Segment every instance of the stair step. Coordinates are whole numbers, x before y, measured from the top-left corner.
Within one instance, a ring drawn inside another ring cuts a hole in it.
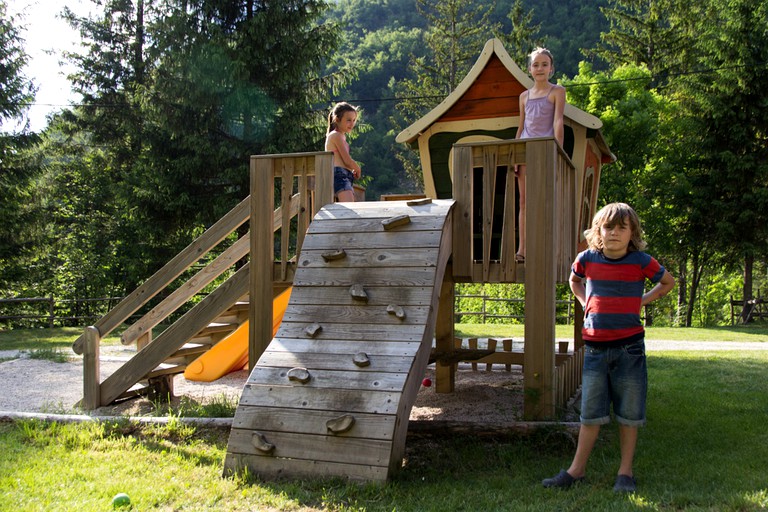
[[[213,322],[205,328],[198,333],[198,336],[203,336],[209,334],[234,331],[238,327],[238,323],[227,323]]]
[[[198,355],[207,352],[210,348],[210,344],[193,343],[188,342],[173,354],[171,355],[169,359],[172,358],[189,356]]]
[[[151,379],[152,378],[167,375],[179,374],[184,372],[186,368],[187,364],[168,364],[164,363],[159,365],[153,370],[144,376],[143,380]]]

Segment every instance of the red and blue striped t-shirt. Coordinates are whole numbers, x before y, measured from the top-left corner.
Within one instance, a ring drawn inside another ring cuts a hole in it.
[[[643,335],[644,329],[640,319],[641,302],[644,291],[646,278],[656,284],[663,277],[665,270],[655,258],[643,252],[631,251],[619,259],[609,259],[599,251],[588,249],[578,255],[572,267],[572,272],[580,278],[586,280],[586,297],[585,314],[582,335],[586,342],[614,342]]]

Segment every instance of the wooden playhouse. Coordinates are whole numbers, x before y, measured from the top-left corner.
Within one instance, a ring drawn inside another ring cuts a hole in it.
[[[583,229],[594,211],[601,166],[613,159],[601,135],[599,119],[567,106],[565,149],[552,138],[511,141],[517,127],[518,94],[532,84],[495,39],[488,42],[474,67],[455,91],[427,115],[402,132],[397,139],[419,148],[424,172],[424,199],[354,203],[332,203],[332,155],[326,152],[253,156],[250,163],[251,195],[75,341],[74,351],[84,354],[84,407],[93,408],[148,392],[173,392],[173,376],[185,371],[197,356],[221,345],[248,320],[247,357],[251,371],[236,411],[225,462],[225,474],[246,469],[263,477],[338,476],[357,480],[384,481],[401,466],[409,415],[428,363],[436,363],[438,391],[451,392],[458,361],[523,365],[526,419],[552,419],[579,386],[582,348],[577,324],[571,350],[555,351],[555,285],[566,281]],[[455,345],[453,307],[455,282],[525,283],[525,350],[469,350]],[[102,381],[98,369],[99,341],[158,295],[165,298],[123,332],[123,343],[137,343],[140,349],[129,362]],[[511,166],[528,164],[528,243],[526,264],[516,263],[515,186]],[[246,257],[250,257],[227,280],[155,338],[152,331],[197,292]],[[290,286],[292,291],[278,329],[273,323],[273,299]],[[172,293],[163,290],[195,264],[203,268]],[[204,258],[224,240],[229,244],[214,257]],[[231,240],[246,222],[251,228],[235,242]]]

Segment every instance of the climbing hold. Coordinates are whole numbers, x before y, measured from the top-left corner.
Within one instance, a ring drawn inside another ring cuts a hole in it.
[[[353,358],[353,363],[359,367],[366,367],[370,365],[370,360],[367,354],[362,352],[356,354]]]
[[[411,222],[410,216],[406,214],[407,215],[402,215],[393,217],[386,219],[381,222],[385,230],[390,230],[396,227],[408,224]]]
[[[394,315],[398,318],[402,320],[405,319],[406,315],[402,307],[395,305],[388,305],[387,308],[387,312]]]
[[[432,198],[422,198],[420,199],[416,199],[407,201],[406,205],[411,206],[418,206],[422,205],[429,204],[432,202]]]
[[[340,249],[335,251],[323,253],[322,258],[327,262],[342,259],[346,257],[346,253],[344,249]]]
[[[301,383],[302,384],[306,384],[311,378],[309,371],[305,368],[297,367],[288,371],[288,379],[292,381]]]
[[[353,415],[346,414],[337,418],[331,419],[326,422],[327,429],[332,433],[337,434],[343,433],[349,431],[355,423],[355,419]]]
[[[275,445],[268,442],[263,434],[259,432],[254,432],[251,439],[251,442],[254,447],[261,452],[266,454],[270,454],[275,450]]]
[[[322,331],[322,326],[316,322],[305,328],[304,331],[308,336],[312,338],[316,337],[319,332]]]
[[[368,296],[361,284],[353,284],[349,290],[350,294],[354,299],[366,302],[368,301]]]

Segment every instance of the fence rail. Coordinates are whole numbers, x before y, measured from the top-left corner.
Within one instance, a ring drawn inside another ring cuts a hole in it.
[[[456,294],[455,298],[454,313],[458,322],[460,322],[462,317],[479,317],[482,324],[487,323],[487,319],[505,319],[524,320],[525,314],[500,314],[496,312],[498,308],[491,306],[495,303],[501,303],[514,306],[518,304],[521,311],[524,307],[525,303],[525,299],[521,298],[501,298],[475,294],[461,295]],[[568,325],[573,324],[573,300],[556,300],[556,322]],[[461,303],[462,299],[475,299],[483,301],[480,310],[461,310]]]
[[[90,298],[80,299],[59,299],[51,297],[14,298],[0,299],[0,326],[7,322],[10,327],[34,327],[45,326],[51,328],[59,326],[82,326],[88,323],[82,321],[98,319],[115,304],[123,299],[119,297]],[[99,303],[105,303],[102,307]],[[91,307],[94,303],[97,307]]]

